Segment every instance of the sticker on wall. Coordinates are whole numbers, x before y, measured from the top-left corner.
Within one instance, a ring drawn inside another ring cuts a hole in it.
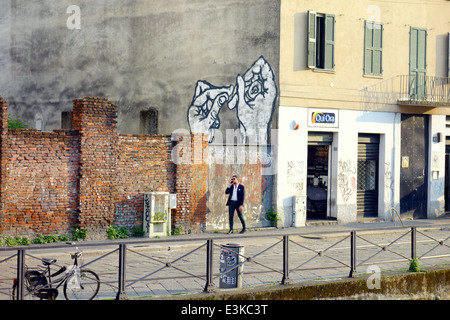
[[[195,93],[187,114],[187,118],[191,132],[196,133],[208,133],[210,143],[214,140],[215,130],[220,128],[220,121],[219,114],[224,104],[228,104],[229,109],[236,110],[236,114],[242,143],[250,141],[255,141],[251,135],[257,135],[259,144],[267,144],[269,130],[276,104],[277,93],[277,88],[274,73],[268,62],[262,56],[242,75],[237,75],[235,84],[219,87],[213,85],[205,81],[199,80],[196,85]]]
[[[407,156],[402,156],[402,168],[409,168],[409,157]]]
[[[432,169],[439,169],[439,157],[437,153],[433,153],[432,160]]]

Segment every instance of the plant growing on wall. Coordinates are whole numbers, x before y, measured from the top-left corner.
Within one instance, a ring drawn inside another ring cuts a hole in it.
[[[171,234],[174,235],[181,235],[183,231],[183,228],[180,226],[176,228],[171,231]]]
[[[20,119],[20,116],[16,115],[15,116],[11,115],[8,115],[8,128],[11,129],[21,129],[28,128],[29,124],[27,121]]]
[[[145,232],[142,227],[138,227],[134,226],[133,227],[131,231],[131,235],[135,237],[143,237],[145,234]]]
[[[26,237],[17,236],[4,238],[0,235],[0,247],[6,245],[10,247],[15,246],[27,245],[36,244],[43,244],[59,242],[65,242],[70,240],[68,235],[46,235],[38,234],[32,241]]]
[[[276,210],[269,209],[266,214],[267,218],[271,221],[273,226],[276,226],[278,221],[280,220],[278,216],[278,214]]]
[[[117,239],[124,239],[129,237],[129,235],[128,231],[125,227],[121,227],[120,229],[116,226],[109,226],[107,230],[107,234],[108,238],[112,240]]]
[[[76,225],[74,229],[71,231],[73,231],[72,240],[75,241],[81,240],[85,240],[87,236],[87,230],[85,229],[80,229],[78,225]]]

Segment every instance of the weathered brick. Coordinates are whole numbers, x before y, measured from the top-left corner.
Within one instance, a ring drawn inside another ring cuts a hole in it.
[[[207,167],[198,156],[193,156],[194,165],[189,164],[177,165],[171,162],[171,153],[176,144],[172,142],[170,136],[120,135],[116,134],[116,121],[117,107],[104,98],[87,97],[74,100],[73,130],[55,130],[51,132],[42,132],[32,129],[21,129],[7,130],[8,111],[6,102],[0,97],[0,235],[29,235],[39,233],[67,233],[77,224],[90,230],[90,238],[105,238],[106,228],[112,223],[129,228],[142,225],[143,193],[154,191],[177,193],[178,203],[177,209],[172,210],[172,226],[181,227],[186,232],[199,232],[204,229],[206,221],[206,195]],[[202,149],[207,147],[204,137],[191,136],[192,145],[202,140]]]

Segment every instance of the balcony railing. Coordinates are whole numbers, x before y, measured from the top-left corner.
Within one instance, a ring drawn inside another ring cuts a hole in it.
[[[416,105],[432,107],[441,107],[450,106],[450,78],[415,75],[401,75],[382,81],[373,86],[367,87],[360,91],[362,105],[367,109],[375,108],[385,104],[412,105]]]

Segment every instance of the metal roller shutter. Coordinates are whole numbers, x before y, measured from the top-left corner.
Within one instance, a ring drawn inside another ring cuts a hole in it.
[[[378,183],[379,151],[379,135],[364,135],[360,134],[358,141],[358,162],[357,197],[357,214],[366,217],[374,217],[378,216]]]

